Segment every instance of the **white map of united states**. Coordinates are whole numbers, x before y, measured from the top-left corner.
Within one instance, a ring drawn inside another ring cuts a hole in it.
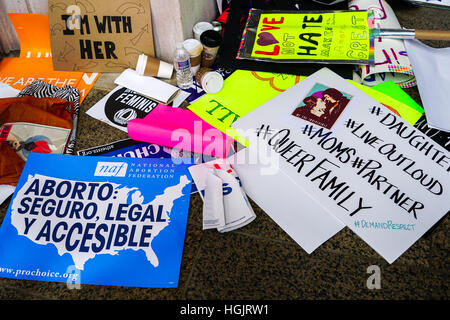
[[[111,226],[118,223],[118,221],[105,220],[106,212],[106,208],[108,201],[102,202],[97,199],[98,211],[95,217],[87,221],[82,219],[56,217],[55,214],[46,217],[41,214],[30,214],[29,210],[25,213],[19,213],[18,209],[23,210],[22,199],[31,195],[25,195],[25,193],[37,178],[41,184],[47,179],[51,179],[59,183],[63,181],[76,182],[71,180],[63,180],[56,178],[35,174],[37,175],[29,175],[27,181],[17,193],[11,207],[11,223],[17,230],[19,235],[23,236],[40,245],[44,245],[53,244],[56,248],[59,255],[70,254],[77,269],[84,270],[85,262],[99,254],[118,255],[119,251],[129,249],[137,251],[144,250],[147,259],[154,267],[158,267],[159,260],[151,244],[155,237],[165,228],[169,225],[171,212],[175,200],[183,196],[183,188],[191,182],[185,175],[181,176],[178,184],[173,186],[167,187],[162,194],[158,195],[150,202],[144,203],[145,199],[140,190],[136,188],[129,188],[119,184],[110,183],[114,188],[114,204],[126,204],[130,196],[133,204],[141,204],[143,208],[151,204],[155,209],[162,205],[163,210],[161,217],[162,222],[137,221],[131,222],[127,219],[119,223],[136,226],[136,234],[140,234],[144,225],[152,224],[151,235],[148,242],[151,243],[145,247],[131,247],[127,245],[116,247],[112,246],[97,253],[93,252],[91,247],[88,252],[71,251],[67,251],[64,241],[58,242],[47,241],[41,237],[36,240],[46,221],[50,220],[51,226],[55,226],[58,222],[65,221],[70,226],[76,223],[81,223],[84,227],[88,222],[98,225],[102,223]],[[81,201],[86,205],[94,200],[83,199],[76,201]],[[53,195],[44,199],[62,200]],[[77,235],[73,241],[79,240],[83,235]],[[31,226],[29,222],[33,219],[36,219]],[[27,231],[26,217],[28,220],[28,229]],[[117,205],[113,208],[117,209]],[[94,237],[91,241],[95,241]]]

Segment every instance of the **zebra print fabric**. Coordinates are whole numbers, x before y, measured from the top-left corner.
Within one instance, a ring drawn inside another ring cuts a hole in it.
[[[59,98],[68,101],[75,103],[74,104],[73,128],[67,143],[65,154],[73,154],[75,145],[77,127],[79,110],[79,106],[80,96],[79,91],[75,88],[71,86],[66,86],[62,88],[55,86],[41,80],[36,80],[23,89],[18,95],[18,97],[26,96]]]

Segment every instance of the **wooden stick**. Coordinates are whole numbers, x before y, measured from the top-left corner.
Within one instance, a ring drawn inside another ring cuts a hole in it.
[[[411,39],[434,40],[446,40],[450,41],[450,31],[436,30],[425,30],[403,29],[378,29],[378,37],[396,39]]]
[[[450,42],[450,31],[434,30],[415,30],[415,37],[416,39],[429,40],[449,40]]]

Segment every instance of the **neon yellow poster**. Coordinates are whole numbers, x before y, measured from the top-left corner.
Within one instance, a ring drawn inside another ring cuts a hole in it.
[[[243,35],[237,58],[244,59],[279,62],[334,62],[356,64],[374,64],[374,42],[373,15],[372,11],[344,11],[311,13],[288,11],[264,11],[256,9],[251,9]]]
[[[247,146],[247,141],[232,128],[231,124],[238,119],[297,83],[306,78],[301,76],[286,74],[237,70],[230,76],[225,81],[223,88],[219,93],[213,94],[206,94],[187,108],[192,111],[204,120],[213,126],[236,140],[242,144]]]
[[[237,70],[230,76],[225,81],[223,89],[219,92],[215,94],[206,94],[188,107],[192,111],[204,120],[216,128],[225,133],[245,146],[248,146],[248,141],[239,134],[235,129],[231,127],[231,124],[240,118],[306,78],[307,77],[287,74],[249,71],[243,70]],[[396,114],[399,115],[409,123],[414,124],[423,112],[419,112],[405,104],[385,94],[379,92],[350,80],[347,80],[372,97],[383,104]]]
[[[215,94],[206,94],[188,107],[192,111],[204,120],[216,128],[225,133],[245,146],[249,145],[247,140],[240,135],[231,125],[235,121],[299,82],[307,77],[287,74],[238,70],[226,79],[222,90]],[[412,125],[419,119],[423,112],[417,111],[405,104],[387,95],[362,85],[350,80],[347,80],[373,98],[382,103],[392,111],[404,119]]]

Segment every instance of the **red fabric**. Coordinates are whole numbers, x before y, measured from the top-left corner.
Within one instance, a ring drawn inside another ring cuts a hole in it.
[[[229,8],[227,8],[217,19],[217,21],[221,23],[226,24],[229,12]]]
[[[217,21],[221,23],[222,25],[222,36],[224,35],[225,29],[226,24],[229,12],[229,8],[225,9],[227,10],[222,11],[224,12],[217,18]]]
[[[74,109],[74,104],[65,100],[56,98],[37,98],[26,96],[28,97],[8,98],[0,99],[0,126],[6,123],[23,122],[64,128],[69,129],[73,129],[73,123],[72,121]],[[19,157],[15,151],[3,139],[0,143],[0,184],[16,185],[26,161]],[[42,143],[36,142],[37,150],[44,152],[52,152],[45,141],[46,147]]]
[[[34,143],[36,146],[31,150],[32,152],[43,153],[51,153],[51,150],[47,142],[45,141],[35,141]]]

